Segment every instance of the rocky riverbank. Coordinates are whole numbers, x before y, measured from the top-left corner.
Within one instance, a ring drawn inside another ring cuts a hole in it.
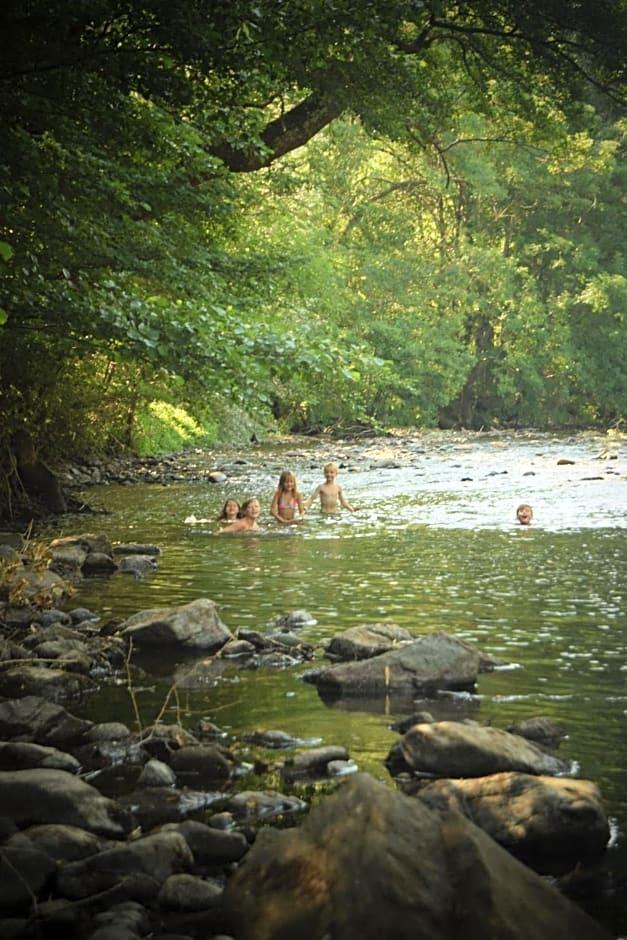
[[[500,666],[479,650],[444,633],[419,638],[390,625],[372,624],[342,632],[318,649],[301,640],[308,612],[290,611],[265,631],[230,631],[208,597],[177,607],[139,611],[121,623],[102,623],[97,613],[71,606],[73,584],[88,573],[141,575],[142,565],[158,564],[158,546],[112,546],[104,535],[84,534],[55,541],[27,557],[9,546],[0,549],[0,795],[3,819],[0,849],[0,936],[26,940],[60,936],[102,940],[140,937],[201,940],[227,936],[240,940],[301,936],[306,940],[417,936],[433,938],[485,937],[488,923],[494,937],[600,940],[611,935],[542,876],[558,875],[573,884],[573,872],[592,871],[606,850],[611,831],[598,786],[575,776],[576,767],[555,752],[564,731],[539,717],[513,729],[486,728],[473,722],[434,721],[429,713],[411,714],[412,696],[474,688],[479,673]],[[178,684],[207,683],[227,665],[240,669],[309,667],[303,678],[331,697],[403,696],[409,712],[385,761],[388,785],[360,772],[345,748],[272,728],[254,728],[238,739],[206,721],[191,729],[159,719],[150,727],[134,729],[116,722],[96,723],[81,718],[81,703],[105,678],[127,683],[130,695],[154,644],[186,654],[187,668],[178,674]]]

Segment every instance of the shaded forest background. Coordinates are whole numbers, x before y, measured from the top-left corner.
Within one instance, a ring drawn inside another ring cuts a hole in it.
[[[225,2],[158,0],[5,0],[0,13],[0,408],[0,514],[8,514],[38,468],[117,451],[156,453],[196,444],[244,440],[273,429],[304,432],[361,427],[621,427],[627,413],[627,284],[624,247],[627,18],[624,0],[513,2],[428,0],[232,0]]]

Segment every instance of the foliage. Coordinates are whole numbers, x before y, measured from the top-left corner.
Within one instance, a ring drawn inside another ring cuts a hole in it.
[[[533,3],[370,0],[366,3],[238,0],[228,4],[50,0],[6,1],[0,14],[0,403],[0,509],[7,509],[16,480],[15,440],[26,432],[36,452],[51,461],[118,447],[168,446],[147,423],[154,401],[174,416],[180,408],[194,425],[177,431],[171,441],[218,439],[220,415],[237,413],[268,427],[273,418],[298,429],[380,422],[472,424],[617,420],[624,409],[624,264],[619,245],[624,129],[621,121],[626,21],[622,2]]]

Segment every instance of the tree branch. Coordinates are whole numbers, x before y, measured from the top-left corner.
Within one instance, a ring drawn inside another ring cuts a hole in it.
[[[267,124],[261,138],[263,146],[247,150],[235,148],[228,144],[224,144],[210,150],[211,154],[221,159],[227,168],[234,172],[253,172],[270,164],[282,156],[307,143],[312,137],[338,117],[342,112],[342,107],[328,96],[313,93],[289,111]]]

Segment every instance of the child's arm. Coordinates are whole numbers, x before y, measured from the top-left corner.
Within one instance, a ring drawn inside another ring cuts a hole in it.
[[[355,512],[357,511],[347,500],[344,494],[342,487],[338,485],[338,499],[341,506],[351,512]]]
[[[217,531],[216,535],[230,535],[238,532],[242,530],[243,528],[241,519],[236,519],[233,523],[229,525],[223,526]]]
[[[320,494],[320,485],[315,488],[313,493],[305,500],[304,505],[304,511],[308,510],[314,501]]]

